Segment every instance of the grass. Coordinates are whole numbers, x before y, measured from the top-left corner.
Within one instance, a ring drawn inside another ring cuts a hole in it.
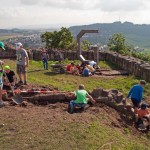
[[[105,89],[116,89],[123,93],[124,93],[125,96],[129,91],[131,87],[135,84],[139,83],[139,79],[133,76],[123,76],[112,78],[106,78],[100,77],[92,78],[94,77],[89,78],[77,76],[75,76],[67,74],[61,74],[54,72],[53,73],[50,69],[49,70],[44,70],[43,68],[42,61],[30,61],[30,64],[28,70],[28,81],[32,83],[38,84],[44,86],[51,86],[60,90],[67,91],[73,91],[78,88],[78,85],[83,83],[88,91],[92,91],[94,88],[98,88],[101,87]],[[100,65],[102,68],[113,69],[117,69],[117,66],[114,65],[108,62],[102,61],[101,60]],[[13,60],[7,60],[6,63],[7,64],[14,70],[15,70],[15,61]],[[150,84],[148,83],[145,88],[145,96],[146,96],[150,95],[150,90],[149,92]],[[57,63],[57,61],[49,61],[49,67],[50,68],[50,65],[53,64]],[[75,62],[78,63],[78,61]]]
[[[149,150],[149,135],[132,134],[128,127],[121,127],[124,129],[117,128],[113,128],[108,125],[103,123],[102,120],[110,121],[108,115],[100,115],[84,113],[71,115],[64,111],[60,112],[56,109],[50,111],[48,107],[23,108],[11,107],[9,111],[4,109],[1,113],[0,132],[0,149],[7,150],[13,149],[14,150],[57,150],[95,150],[110,149],[110,145],[112,150]],[[88,91],[92,91],[94,88],[101,87],[105,89],[117,89],[126,95],[131,87],[135,84],[140,80],[132,76],[122,76],[113,78],[95,77],[97,78],[89,77],[90,78],[76,76],[65,74],[59,74],[50,70],[44,70],[41,61],[31,61],[28,70],[28,82],[35,84],[46,86],[51,86],[59,89],[65,91],[73,91],[78,88],[79,83],[83,83]],[[103,68],[114,69],[118,67],[106,62],[100,62],[100,66]],[[4,60],[6,65],[9,65],[15,71],[15,60]],[[150,94],[150,83],[148,83],[145,88],[145,97]],[[50,65],[58,62],[49,61],[49,69]],[[81,121],[80,122],[81,118],[87,119],[87,121]],[[31,109],[37,109],[33,113]],[[2,123],[5,123],[4,127],[1,127]],[[67,61],[68,64],[71,61]]]

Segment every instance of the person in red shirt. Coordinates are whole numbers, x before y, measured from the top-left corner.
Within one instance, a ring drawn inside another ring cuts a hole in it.
[[[66,71],[69,72],[70,72],[70,69],[73,63],[72,63],[68,65],[67,66]]]

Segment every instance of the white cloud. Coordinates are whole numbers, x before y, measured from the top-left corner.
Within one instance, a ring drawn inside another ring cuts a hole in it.
[[[1,0],[1,4],[0,15],[0,28],[11,27],[17,26],[16,27],[25,25],[44,24],[60,24],[60,26],[66,25],[87,24],[105,22],[112,22],[120,20],[123,21],[129,21],[135,23],[145,23],[150,24],[150,16],[148,15],[150,12],[150,1],[148,0],[91,0],[61,0],[57,1],[51,0]]]
[[[42,0],[20,0],[22,4],[29,5],[33,5],[37,4]]]
[[[25,9],[20,7],[16,8],[8,8],[10,9],[6,8],[1,8],[0,11],[0,18],[3,19],[7,20],[8,19],[13,19],[19,17],[20,17],[25,14]]]
[[[91,0],[60,0],[59,2],[51,0],[47,0],[45,3],[45,6],[47,6],[51,7],[64,9],[77,10],[82,10],[93,9],[96,5],[98,2],[98,0],[93,0],[91,3]]]
[[[101,10],[110,12],[117,11],[136,11],[141,10],[147,7],[146,6],[146,5],[144,1],[138,0],[133,0],[129,1],[125,0],[115,0],[109,1],[111,0],[106,0],[102,1],[103,0],[99,1],[99,6],[98,4],[97,8],[99,7]]]

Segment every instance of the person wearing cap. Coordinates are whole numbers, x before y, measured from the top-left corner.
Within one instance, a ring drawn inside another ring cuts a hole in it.
[[[10,86],[14,87],[16,83],[16,79],[17,79],[15,74],[13,70],[12,69],[11,71],[9,66],[4,66],[4,69],[5,73],[3,75],[3,83],[4,87],[2,88],[7,89],[11,88],[10,87]]]
[[[17,63],[17,73],[19,77],[19,84],[22,84],[27,85],[27,68],[29,64],[29,58],[27,52],[23,47],[22,43],[16,43],[16,49]],[[22,80],[22,76],[23,74],[23,78]],[[24,78],[24,83],[23,81]]]
[[[133,86],[127,96],[127,98],[131,97],[131,100],[134,106],[134,113],[136,114],[137,113],[137,109],[138,109],[142,100],[143,95],[144,87],[146,83],[144,80],[141,80],[140,83]]]
[[[150,112],[147,106],[147,105],[148,104],[142,103],[140,108],[137,110],[137,114],[135,115],[136,119],[136,124],[139,128],[141,131],[142,129],[145,130],[146,128],[144,124],[144,121],[146,118],[147,122],[147,126],[149,126],[150,118]]]
[[[4,102],[3,103],[2,96],[3,82],[3,78],[2,80],[3,75],[3,71],[2,66],[4,63],[4,62],[0,60],[1,69],[0,72],[0,107],[2,107],[8,104]],[[3,50],[5,50],[4,43],[0,41],[0,51]]]

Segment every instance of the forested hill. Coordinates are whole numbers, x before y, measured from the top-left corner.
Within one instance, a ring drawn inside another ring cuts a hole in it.
[[[79,26],[73,26],[69,28],[75,38],[76,36],[80,31],[80,30],[85,29],[98,29],[99,31],[99,33],[97,34],[86,34],[83,38],[88,40],[94,44],[94,43],[98,43],[105,44],[107,43],[110,36],[115,33],[123,33],[124,37],[125,35],[126,40],[129,45],[139,46],[141,47],[150,48],[150,25],[145,24],[139,25],[141,24],[135,24],[128,22],[120,23],[122,22],[116,22],[112,23],[99,23],[87,25]]]

